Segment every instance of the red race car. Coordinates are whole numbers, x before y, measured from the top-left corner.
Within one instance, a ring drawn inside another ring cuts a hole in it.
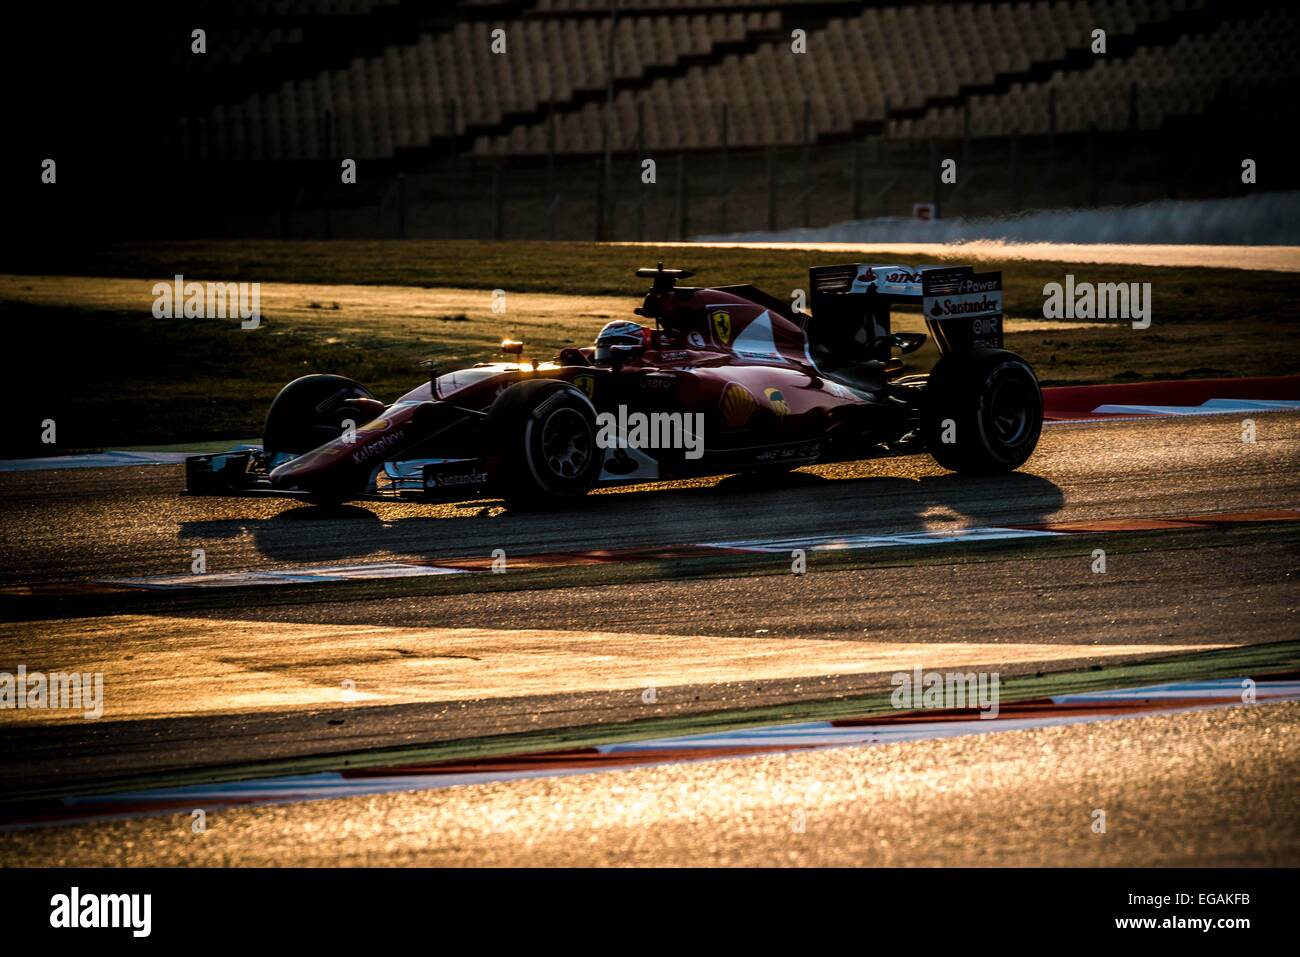
[[[533,507],[579,498],[597,484],[630,483],[759,470],[784,470],[819,463],[928,451],[945,468],[964,473],[998,473],[1018,468],[1032,453],[1042,428],[1042,397],[1035,375],[1023,358],[1003,349],[1001,273],[976,273],[972,267],[913,267],[851,264],[810,268],[810,315],[748,284],[698,289],[677,284],[693,274],[660,265],[635,273],[652,284],[633,320],[609,322],[589,348],[565,348],[552,361],[530,362],[519,342],[503,342],[504,359],[440,375],[387,404],[358,383],[336,375],[307,375],[284,386],[267,413],[263,447],[188,458],[186,472],[188,494],[283,495],[324,503],[369,498],[459,499],[498,495],[512,508]],[[928,342],[925,333],[891,333],[891,307],[920,305],[939,358],[926,373],[908,359]]]

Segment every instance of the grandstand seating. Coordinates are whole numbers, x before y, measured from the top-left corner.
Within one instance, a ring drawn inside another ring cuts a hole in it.
[[[770,42],[743,56],[726,56],[720,63],[688,68],[682,76],[652,84],[648,91],[622,92],[615,106],[616,141],[630,146],[638,102],[642,103],[646,148],[705,148],[721,146],[719,116],[723,103],[728,108],[728,143],[740,147],[798,143],[804,139],[804,103],[808,104],[813,135],[848,133],[859,124],[884,121],[889,110],[922,108],[932,99],[956,96],[965,88],[990,84],[999,76],[1062,59],[1068,51],[1088,48],[1093,28],[1104,27],[1111,37],[1132,34],[1139,26],[1167,19],[1181,4],[1164,0],[1130,3],[1113,0],[1075,0],[1064,2],[887,6],[870,8],[853,17],[834,18],[808,39],[808,54],[792,56],[787,39]],[[560,120],[556,140],[560,150],[583,152],[599,141],[603,107],[592,103]],[[487,153],[539,152],[547,147],[543,127],[538,126],[477,142],[476,150]]]
[[[1046,133],[1053,101],[1056,132],[1129,127],[1129,90],[1138,85],[1136,127],[1157,130],[1171,117],[1201,112],[1232,78],[1239,96],[1295,80],[1298,71],[1291,52],[1300,36],[1300,14],[1288,5],[1225,10],[1214,29],[1179,36],[1177,17],[1206,6],[1208,0],[1045,0],[998,3],[967,2],[844,4],[821,0],[813,7],[795,0],[622,0],[614,41],[612,146],[617,149],[715,149],[725,141],[733,147],[762,147],[883,129],[894,139]],[[482,17],[458,19],[444,30],[422,29],[405,41],[354,57],[348,65],[278,79],[279,85],[186,118],[180,142],[193,159],[248,162],[391,157],[398,150],[437,147],[447,136],[473,136],[463,145],[484,156],[596,152],[604,144],[608,0],[547,0],[509,5],[477,0]],[[251,0],[230,5],[255,17],[366,17],[397,0]],[[249,57],[303,41],[303,32],[290,25],[231,31],[206,67],[237,67]],[[1109,43],[1132,37],[1125,50],[1079,62],[1096,28],[1106,29]],[[796,26],[807,30],[807,54],[792,54],[789,35]],[[492,31],[505,29],[508,54],[492,53]]]
[[[1182,38],[1167,48],[1142,47],[1128,58],[1100,59],[1086,71],[1056,71],[1046,83],[1015,83],[1006,94],[974,96],[969,102],[971,136],[1004,136],[1012,133],[1037,134],[1050,132],[1051,99],[1055,99],[1056,129],[1117,131],[1132,128],[1143,130],[1158,130],[1170,115],[1199,115],[1231,83],[1232,95],[1254,97],[1281,80],[1297,80],[1300,72],[1294,53],[1300,41],[1300,16],[1287,10],[1271,9],[1254,18],[1227,22],[1209,34]],[[965,120],[962,109],[947,107],[931,111],[918,120],[901,120],[891,125],[891,135],[902,137],[961,136]],[[1130,109],[1130,89],[1138,93]]]

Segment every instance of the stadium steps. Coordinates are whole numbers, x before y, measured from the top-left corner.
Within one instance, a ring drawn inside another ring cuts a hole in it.
[[[557,117],[578,112],[588,105],[603,103],[608,89],[601,87],[580,90],[566,100],[540,105],[534,109],[503,113],[499,122],[468,125],[455,138],[443,136],[429,146],[399,148],[394,155],[400,166],[419,165],[431,156],[444,157],[453,147],[457,153],[473,154],[475,142],[481,138],[508,135],[514,127],[545,122],[549,113]],[[742,39],[714,43],[706,53],[686,53],[671,62],[649,66],[636,76],[617,79],[613,85],[615,95],[648,89],[658,80],[675,78],[695,66],[719,66],[727,56],[751,54],[765,44],[787,40],[782,12],[782,25],[774,28],[763,27],[747,30]],[[836,9],[843,9],[842,3],[812,4],[807,13],[800,7],[800,27],[812,32],[823,28]],[[654,15],[659,11],[644,9],[628,12],[629,16]],[[710,9],[701,12],[718,12]]]
[[[817,142],[830,143],[882,135],[891,121],[920,119],[933,109],[964,106],[974,96],[1007,94],[1014,84],[1034,84],[1046,82],[1057,72],[1081,72],[1095,65],[1098,57],[1087,47],[1073,48],[1063,57],[1034,63],[1024,70],[1001,73],[990,83],[963,85],[957,92],[928,98],[921,106],[890,109],[883,120],[866,120],[855,123],[851,132],[820,135]],[[1163,47],[1173,45],[1182,35],[1210,33],[1228,20],[1256,14],[1272,5],[1266,0],[1209,0],[1204,7],[1177,11],[1166,20],[1142,24],[1132,33],[1107,36],[1107,58],[1127,58],[1142,47]]]
[[[276,93],[284,82],[310,79],[322,72],[346,69],[354,60],[382,56],[387,47],[409,43],[410,37],[423,33],[437,34],[450,31],[457,23],[515,19],[531,11],[538,0],[501,0],[491,3],[429,3],[425,0],[400,0],[373,8],[365,14],[261,15],[253,23],[240,17],[239,11],[216,3],[204,20],[211,48],[214,37],[230,30],[255,29],[261,31],[298,29],[303,40],[282,39],[231,68],[227,67],[190,79],[194,93],[192,113],[203,114],[219,104],[234,104],[253,94],[268,95]],[[360,19],[365,19],[365,29],[358,29]],[[367,37],[364,43],[357,42],[358,35]]]

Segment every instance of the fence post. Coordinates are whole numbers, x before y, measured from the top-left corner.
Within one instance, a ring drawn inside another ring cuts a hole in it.
[[[612,238],[607,220],[612,212],[612,164],[614,109],[614,92],[616,68],[616,32],[618,24],[618,2],[611,2],[609,12],[605,65],[607,74],[602,132],[602,148],[603,160],[600,171],[596,230],[598,242]]]
[[[803,113],[803,145],[801,163],[802,168],[801,225],[805,228],[810,227],[810,209],[812,184],[811,167],[811,102],[805,98]]]
[[[282,240],[290,239],[290,226],[289,221],[292,208],[292,199],[289,193],[289,186],[286,175],[281,174],[277,179],[277,188],[276,192],[279,224],[279,235]]]
[[[449,221],[452,238],[459,238],[459,173],[457,143],[458,123],[458,101],[454,98],[450,98],[447,105],[448,143],[450,162],[450,187],[449,194],[450,208]]]
[[[644,129],[644,99],[638,98],[636,105],[636,135],[638,162],[637,167],[637,174],[639,183],[641,164],[646,158],[645,134]],[[644,188],[646,184],[641,183],[640,199],[636,204],[636,235],[638,241],[645,241],[645,218],[646,193]]]
[[[322,154],[325,158],[327,172],[325,181],[323,210],[324,218],[323,224],[324,230],[324,239],[332,239],[332,215],[331,204],[334,186],[333,147],[332,143],[333,135],[333,112],[327,109],[324,119]]]
[[[493,167],[492,176],[492,190],[494,210],[494,237],[497,241],[504,239],[504,201],[502,177],[503,160],[499,160]]]
[[[1020,172],[1020,133],[1018,129],[1013,129],[1010,138],[1009,150],[1010,154],[1009,161],[1009,168],[1011,180],[1011,190],[1013,210],[1018,212],[1021,208],[1022,194]]]
[[[678,152],[676,159],[677,200],[677,238],[683,242],[687,237],[688,224],[685,165],[683,152]]]
[[[971,134],[970,101],[966,100],[963,105],[963,117],[962,150],[961,160],[962,164],[962,173],[970,169],[970,150]]]
[[[551,205],[554,201],[554,173],[556,148],[555,119],[552,104],[548,104],[546,123],[546,148],[547,152],[546,167],[546,184],[544,204],[544,217],[546,221],[547,237],[550,241],[555,239],[555,217],[549,214]]]
[[[875,141],[876,161],[876,169],[882,173],[882,178],[885,171],[889,148],[884,133]],[[876,192],[879,201],[877,205],[877,214],[882,217],[889,214],[889,202],[886,189],[881,189]]]
[[[1048,149],[1053,155],[1055,152],[1055,141],[1058,123],[1056,89],[1054,88],[1049,88],[1048,93]]]
[[[720,190],[720,219],[719,232],[727,233],[728,217],[728,200],[730,188],[728,143],[729,136],[728,123],[728,105],[724,102],[720,107],[720,135],[722,182]]]
[[[1097,160],[1096,149],[1096,123],[1090,123],[1088,127],[1086,144],[1087,182],[1087,205],[1092,206],[1098,205],[1098,189],[1096,164]]]
[[[766,149],[767,183],[767,228],[770,232],[775,230],[777,221],[776,204],[777,185],[776,178],[776,167],[774,153],[775,147],[769,143]]]
[[[405,221],[406,205],[406,196],[405,173],[399,170],[396,177],[397,226],[398,239],[406,239],[406,225]]]
[[[604,191],[603,172],[604,168],[603,157],[597,157],[596,163],[597,167],[595,179],[595,242],[603,241],[604,219],[603,209],[604,205]]]
[[[861,159],[859,142],[855,139],[850,146],[850,179],[851,201],[851,218],[857,220],[861,218],[861,192],[860,167]]]
[[[596,180],[595,238],[597,242],[605,241],[606,237],[606,178],[608,170],[608,165],[606,161],[607,152],[598,161],[598,166]]]
[[[931,135],[928,139],[928,158],[929,174],[931,185],[931,201],[937,210],[939,201],[938,145],[935,137]]]

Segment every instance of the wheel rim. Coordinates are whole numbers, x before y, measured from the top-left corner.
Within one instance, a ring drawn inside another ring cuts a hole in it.
[[[571,479],[581,475],[591,462],[593,450],[592,433],[584,416],[577,409],[559,409],[549,416],[543,426],[541,442],[543,458],[552,473],[562,478]]]
[[[1005,446],[1013,447],[1022,443],[1030,431],[1031,413],[1030,391],[1025,383],[1015,380],[1005,379],[995,385],[989,400],[987,418],[994,437]]]

